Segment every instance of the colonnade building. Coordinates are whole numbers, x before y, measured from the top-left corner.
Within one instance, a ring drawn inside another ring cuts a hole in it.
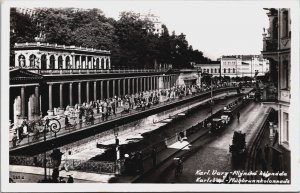
[[[133,94],[138,92],[169,88],[182,82],[190,80],[178,81],[184,76],[167,69],[127,70],[111,70],[110,56],[110,52],[101,50],[71,46],[61,46],[54,44],[28,43],[16,44],[14,49],[15,57],[15,66],[10,69],[10,121],[16,125],[21,124],[23,120],[36,120],[43,116],[47,115],[51,116],[58,113],[63,114],[66,108],[73,108],[92,101],[102,100],[108,98]],[[191,77],[192,78],[197,79],[197,77]]]
[[[81,47],[60,45],[54,44],[36,42],[34,43],[16,43],[14,47],[15,61],[15,67],[44,70],[71,69],[77,70],[75,69],[111,69],[110,56],[110,51]]]

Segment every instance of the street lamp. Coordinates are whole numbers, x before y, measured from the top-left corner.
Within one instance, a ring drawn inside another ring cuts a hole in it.
[[[118,137],[119,129],[118,127],[115,127],[113,131],[114,131],[115,139],[116,156],[116,167],[115,172],[116,174],[120,174],[120,161],[119,163],[120,157],[120,152],[119,145],[119,141]]]
[[[212,96],[213,98],[212,93],[212,75],[210,75],[211,85],[210,83],[211,91],[211,100],[210,101],[211,105],[209,106],[211,106],[210,111],[211,109],[211,117],[213,113],[212,112],[213,108],[212,110],[213,103],[213,99]]]

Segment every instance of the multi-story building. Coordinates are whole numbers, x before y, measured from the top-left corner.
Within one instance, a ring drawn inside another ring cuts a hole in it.
[[[220,61],[212,61],[212,62],[205,64],[195,64],[194,66],[197,70],[202,72],[205,73],[212,74],[214,76],[220,76],[221,73],[220,68]]]
[[[268,87],[266,91],[266,97],[268,100],[268,95],[275,96],[275,100],[278,112],[278,120],[279,144],[286,149],[289,149],[289,116],[290,96],[291,98],[290,91],[291,86],[290,83],[291,61],[290,57],[291,45],[291,28],[290,9],[283,8],[279,9],[270,8],[272,9],[265,9],[269,11],[267,14],[269,18],[269,29],[263,33],[263,49],[262,53],[264,58],[267,58],[270,62],[270,80],[271,86]]]
[[[147,19],[151,21],[154,25],[153,27],[154,27],[152,32],[155,34],[158,34],[159,35],[163,33],[162,23],[159,19],[159,17],[150,12],[146,14],[141,14],[141,18],[143,19]]]
[[[249,77],[253,77],[256,75],[261,76],[265,75],[265,73],[269,71],[269,61],[265,59],[260,55],[233,55],[231,56],[222,56],[219,61],[215,61],[208,64],[195,64],[194,66],[199,69],[202,69],[202,72],[209,73],[213,75],[214,76],[220,76],[239,77],[243,77],[247,76]]]

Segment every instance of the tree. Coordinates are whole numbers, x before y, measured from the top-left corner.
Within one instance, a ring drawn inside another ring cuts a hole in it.
[[[14,47],[15,43],[33,42],[35,37],[37,36],[39,32],[37,29],[33,19],[28,15],[22,14],[17,12],[15,8],[12,8],[10,14],[10,60],[10,64],[12,67],[15,63],[14,58],[14,54],[12,48]]]

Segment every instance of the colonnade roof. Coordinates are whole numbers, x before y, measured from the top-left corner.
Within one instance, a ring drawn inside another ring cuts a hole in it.
[[[27,43],[15,43],[14,48],[15,51],[20,50],[36,50],[55,51],[61,51],[68,52],[76,54],[84,54],[103,55],[109,55],[111,54],[110,51],[97,49],[84,47],[78,47],[73,45],[69,46],[63,45],[53,44],[37,42],[30,43],[26,42]]]

